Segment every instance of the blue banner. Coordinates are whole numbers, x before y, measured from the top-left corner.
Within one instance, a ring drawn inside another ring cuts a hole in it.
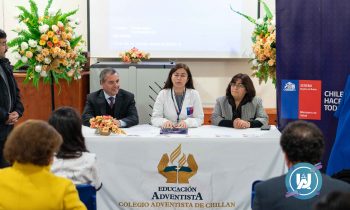
[[[327,175],[332,175],[344,169],[350,169],[350,76],[348,76],[347,84],[344,90],[344,94],[341,101],[335,114],[339,119],[336,137],[329,160],[327,170]]]
[[[333,116],[340,102],[342,96],[346,78],[350,71],[350,66],[349,62],[350,58],[350,44],[349,40],[350,28],[350,1],[346,0],[334,0],[330,1],[322,0],[281,0],[276,1],[277,41],[277,98],[278,124],[280,131],[291,121],[299,119],[307,120],[316,123],[324,133],[326,140],[326,151],[323,160],[323,165],[327,165],[329,155],[336,135],[337,119]],[[294,94],[289,95],[284,90],[288,81],[298,81],[299,85],[296,87],[296,91],[299,95],[296,99]]]

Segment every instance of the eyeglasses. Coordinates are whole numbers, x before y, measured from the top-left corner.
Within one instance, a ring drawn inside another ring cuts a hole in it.
[[[188,76],[185,74],[173,74],[172,76],[176,78],[181,77],[179,78],[184,78]]]
[[[244,88],[246,87],[241,83],[236,83],[238,84],[234,83],[229,84],[232,86],[230,87],[235,87],[239,89]]]

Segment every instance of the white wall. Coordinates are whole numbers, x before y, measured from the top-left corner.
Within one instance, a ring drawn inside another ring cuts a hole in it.
[[[200,93],[202,100],[204,106],[214,106],[216,98],[225,94],[225,90],[232,76],[238,73],[244,73],[251,75],[250,65],[248,63],[248,59],[177,59],[176,62],[183,62],[188,64],[193,74],[196,88]],[[0,0],[0,27],[4,29],[8,34],[8,40],[11,40],[16,34],[10,31],[16,27],[17,22],[14,18],[18,13],[17,5],[22,5],[28,8],[29,4],[27,0]],[[77,33],[82,34],[84,39],[87,40],[87,0],[54,0],[52,7],[57,9],[60,8],[65,12],[69,11],[76,8],[80,8],[78,14],[75,16],[81,20],[81,24],[78,28]],[[259,85],[257,80],[253,79],[257,91],[257,95],[263,99],[263,104],[265,108],[276,108],[276,91],[271,82]],[[41,14],[48,1],[46,0],[36,0]],[[273,0],[265,0],[273,12],[275,9],[275,4]],[[256,14],[246,14],[251,16],[256,17]],[[258,0],[248,0],[255,3]],[[8,57],[12,58],[9,54]]]
[[[3,0],[0,0],[0,28],[3,29],[4,27],[4,17],[3,6],[3,2],[4,4]]]

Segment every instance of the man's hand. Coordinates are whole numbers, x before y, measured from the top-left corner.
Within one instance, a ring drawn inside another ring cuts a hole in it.
[[[9,117],[7,121],[6,120],[6,124],[11,125],[15,124],[18,120],[19,116],[19,114],[15,111],[10,113],[9,112]]]
[[[121,124],[119,120],[115,119],[113,119],[113,121],[120,129],[121,125]]]

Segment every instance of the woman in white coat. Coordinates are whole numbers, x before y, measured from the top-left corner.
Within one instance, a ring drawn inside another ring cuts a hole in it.
[[[192,75],[189,68],[186,64],[180,63],[175,65],[170,71],[167,79],[165,84],[163,88],[159,93],[153,108],[153,111],[151,121],[152,125],[165,128],[171,128],[178,127],[176,128],[198,127],[203,124],[204,114],[199,94],[194,88],[193,84]]]

